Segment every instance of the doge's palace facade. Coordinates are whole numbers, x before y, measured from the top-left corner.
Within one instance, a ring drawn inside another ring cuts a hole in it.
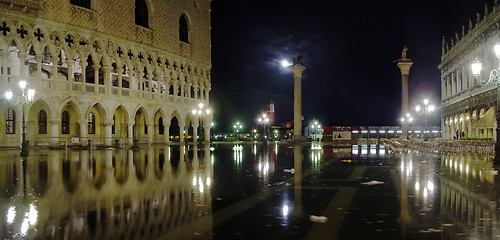
[[[50,146],[68,144],[86,145],[90,143],[95,145],[132,144],[134,140],[144,143],[166,143],[170,141],[184,142],[186,137],[195,141],[199,138],[209,142],[212,118],[210,114],[198,115],[191,112],[201,104],[206,108],[209,104],[211,58],[210,25],[210,0],[5,0],[0,2],[0,67],[1,71],[0,90],[1,94],[0,107],[0,146],[19,146],[21,139],[23,107],[14,100],[9,102],[4,96],[5,91],[12,90],[15,99],[22,94],[18,82],[26,80],[29,88],[36,90],[34,100],[27,105],[25,110],[27,139],[31,146]]]
[[[485,5],[484,13],[476,13],[476,20],[469,19],[468,24],[462,27],[461,33],[457,33],[448,40],[443,39],[442,48],[442,56],[439,68],[441,72],[441,99],[442,117],[441,122],[443,133],[443,138],[452,139],[458,135],[466,137],[489,138],[496,140],[497,120],[496,122],[497,88],[495,84],[480,85],[479,80],[488,80],[490,71],[497,68],[499,64],[493,49],[495,44],[500,43],[500,6],[496,0],[493,7]],[[476,77],[472,74],[471,65],[476,58],[482,63],[483,69],[480,76]]]

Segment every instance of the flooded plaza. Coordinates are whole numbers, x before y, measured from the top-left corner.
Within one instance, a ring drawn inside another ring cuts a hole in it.
[[[335,148],[330,145],[309,143],[301,145],[270,143],[226,143],[194,146],[188,145],[153,146],[136,150],[59,150],[31,149],[29,158],[20,158],[18,150],[3,150],[0,162],[0,239],[277,239],[498,239],[500,235],[497,227],[500,217],[498,211],[499,177],[492,165],[491,156],[486,154],[452,154],[426,153],[413,150],[400,153],[392,152],[381,145],[354,145],[349,148]]]

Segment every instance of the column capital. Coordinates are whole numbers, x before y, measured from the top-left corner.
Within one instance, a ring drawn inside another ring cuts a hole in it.
[[[401,61],[397,63],[397,65],[400,69],[401,73],[402,76],[407,75],[409,75],[410,69],[413,64],[413,62],[411,61]]]
[[[296,66],[292,66],[290,67],[293,72],[295,78],[297,77],[301,77],[304,70],[306,70],[306,67],[304,66],[298,65]]]
[[[112,120],[106,120],[102,122],[102,125],[105,127],[109,127],[113,125],[114,123],[114,121]]]

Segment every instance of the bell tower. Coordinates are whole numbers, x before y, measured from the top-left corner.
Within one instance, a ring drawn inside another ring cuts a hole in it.
[[[269,125],[273,125],[275,122],[275,113],[274,104],[270,95],[267,105],[267,113],[269,117]]]

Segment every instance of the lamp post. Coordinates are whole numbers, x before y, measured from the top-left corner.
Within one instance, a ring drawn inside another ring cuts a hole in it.
[[[496,105],[496,119],[497,123],[496,134],[495,153],[494,164],[500,164],[500,77],[499,73],[500,69],[500,45],[498,42],[494,47],[494,52],[495,52],[498,64],[499,64],[497,68],[490,71],[489,78],[488,80],[480,80],[479,78],[478,84],[483,85],[496,84],[497,88]],[[481,73],[482,65],[480,61],[476,58],[474,62],[471,64],[472,72],[475,78],[478,79]]]
[[[18,98],[16,103],[14,104],[21,104],[22,106],[22,135],[21,150],[20,155],[23,156],[28,156],[29,154],[29,141],[26,141],[26,128],[25,113],[26,105],[30,104],[33,100],[35,94],[35,90],[31,88],[27,89],[26,86],[27,86],[27,82],[23,80],[19,82],[19,85],[21,89],[21,94]],[[5,94],[7,100],[11,100],[13,96],[13,92],[9,89]]]
[[[204,136],[204,140],[206,143],[210,142],[210,127],[208,133],[206,130],[204,125],[203,127],[203,118],[205,118],[209,116],[212,112],[213,111],[209,108],[205,108],[203,103],[199,103],[198,105],[198,109],[193,109],[192,112],[193,115],[198,116],[201,121],[203,128]],[[199,129],[193,129],[193,135],[195,135],[196,133],[196,136],[193,136],[193,142],[197,142],[197,131]]]
[[[235,136],[238,140],[239,138],[240,137],[236,135],[239,135],[239,131],[241,130],[243,126],[241,125],[239,121],[237,122],[235,122],[237,123],[233,125],[234,133]]]
[[[258,123],[263,125],[264,135],[264,140],[268,140],[267,139],[266,125],[267,125],[269,121],[269,119],[266,114],[262,114],[261,117],[258,117]]]
[[[434,111],[435,110],[435,106],[431,104],[429,104],[429,100],[428,99],[424,99],[423,101],[424,105],[425,106],[421,107],[418,104],[415,108],[416,112],[423,115],[424,117],[424,140],[427,140],[425,133],[426,130],[427,132],[427,115]],[[429,132],[429,138],[431,137]]]
[[[321,125],[316,121],[315,121],[311,124],[313,139],[314,142],[316,140],[317,136],[316,136],[318,132],[321,132]]]
[[[403,125],[407,126],[406,129],[402,129],[403,132],[402,133],[404,138],[406,135],[406,139],[409,140],[408,130],[409,126],[409,125],[413,120],[413,118],[410,113],[407,113],[403,118],[402,116],[400,120],[402,124]]]

